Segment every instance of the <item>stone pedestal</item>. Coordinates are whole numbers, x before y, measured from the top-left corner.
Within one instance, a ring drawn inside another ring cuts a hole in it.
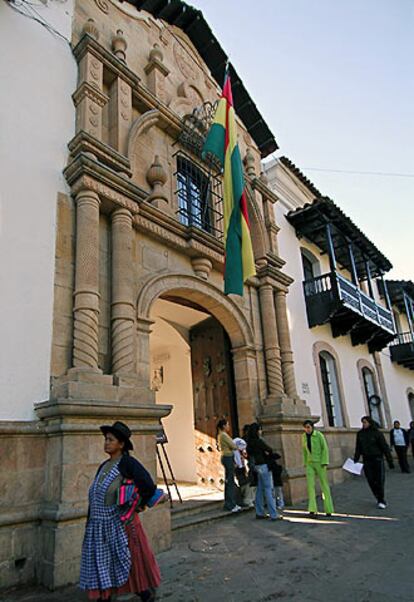
[[[122,420],[128,424],[133,434],[134,454],[156,478],[155,448],[155,434],[159,429],[160,419],[168,415],[172,407],[159,405],[133,405],[104,401],[58,399],[37,404],[36,411],[42,428],[47,436],[47,459],[44,492],[40,513],[38,573],[40,582],[51,589],[78,581],[81,550],[87,507],[88,490],[99,464],[106,459],[103,449],[103,438],[99,428],[103,424],[110,424],[115,420]],[[163,505],[147,513],[143,522],[157,552],[170,546],[170,513],[167,505]]]

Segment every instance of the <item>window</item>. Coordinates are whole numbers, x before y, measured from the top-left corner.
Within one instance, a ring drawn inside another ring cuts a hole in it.
[[[319,359],[323,391],[329,427],[330,426],[342,427],[344,425],[340,395],[339,390],[338,379],[335,359],[331,354],[325,351],[321,351],[319,354]]]
[[[362,372],[365,393],[371,418],[380,426],[383,426],[383,424],[380,407],[381,399],[377,394],[377,390],[374,373],[369,368],[363,367]]]
[[[313,265],[310,259],[302,253],[302,262],[303,266],[304,278],[306,280],[310,280],[314,278],[313,267]]]
[[[408,392],[408,399],[410,411],[412,420],[414,420],[414,393],[410,392],[409,394]]]
[[[214,235],[218,238],[222,238],[222,207],[221,178],[205,172],[198,166],[187,156],[180,152],[176,155],[177,165],[177,170],[176,174],[177,182],[177,190],[178,214],[180,222],[185,225],[199,228]]]

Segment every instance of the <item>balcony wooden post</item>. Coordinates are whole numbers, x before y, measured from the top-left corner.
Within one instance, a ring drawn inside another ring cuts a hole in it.
[[[326,225],[326,241],[327,241],[329,261],[331,272],[335,272],[336,270],[336,262],[334,245],[332,235],[331,224],[329,221]]]
[[[348,248],[349,258],[351,266],[351,271],[352,281],[358,288],[358,275],[353,251],[353,247],[352,242],[348,241]]]
[[[385,281],[383,272],[381,272],[381,280],[383,288],[383,291],[387,309],[390,311],[392,311],[391,301],[390,300],[388,288],[386,281]]]
[[[373,299],[374,299],[373,287],[372,286],[371,273],[369,261],[370,260],[364,259],[365,266],[366,270],[368,287],[370,297]]]

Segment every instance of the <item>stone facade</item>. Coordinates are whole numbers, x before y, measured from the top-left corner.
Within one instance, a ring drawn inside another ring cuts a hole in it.
[[[49,398],[36,404],[36,421],[0,424],[2,459],[0,478],[2,489],[0,524],[0,583],[9,585],[37,580],[52,588],[77,580],[82,536],[87,509],[87,490],[103,454],[99,425],[118,419],[127,422],[132,429],[136,455],[156,476],[155,436],[161,420],[171,412],[171,405],[155,403],[150,361],[151,308],[162,297],[178,298],[217,318],[229,336],[233,361],[239,425],[261,419],[268,441],[281,451],[288,476],[285,493],[291,502],[304,497],[305,485],[300,438],[303,420],[311,415],[311,409],[298,393],[288,318],[289,288],[293,281],[285,269],[285,258],[280,257],[275,209],[278,199],[260,172],[260,151],[242,122],[238,120],[239,145],[244,162],[257,275],[246,283],[244,297],[225,297],[222,290],[224,251],[221,239],[179,221],[176,174],[183,119],[205,102],[215,102],[219,93],[216,83],[194,46],[181,30],[129,5],[114,1],[76,2],[72,40],[79,79],[72,96],[76,121],[76,133],[68,142],[69,156],[64,172],[69,191],[57,196],[53,327]],[[166,549],[171,543],[170,510],[164,505],[142,516],[156,550]],[[350,453],[354,439],[353,429],[327,430],[332,452],[332,480],[340,480],[342,458]],[[9,480],[10,471],[17,471],[18,478]]]

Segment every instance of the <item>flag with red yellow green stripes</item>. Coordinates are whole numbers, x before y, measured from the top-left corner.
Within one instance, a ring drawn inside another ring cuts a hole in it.
[[[256,273],[250,230],[242,164],[237,138],[237,132],[230,77],[228,69],[226,69],[225,78],[222,94],[214,118],[203,147],[203,156],[210,153],[217,157],[223,169],[224,224],[225,264],[224,283],[225,294],[232,294],[243,295],[243,283]]]

